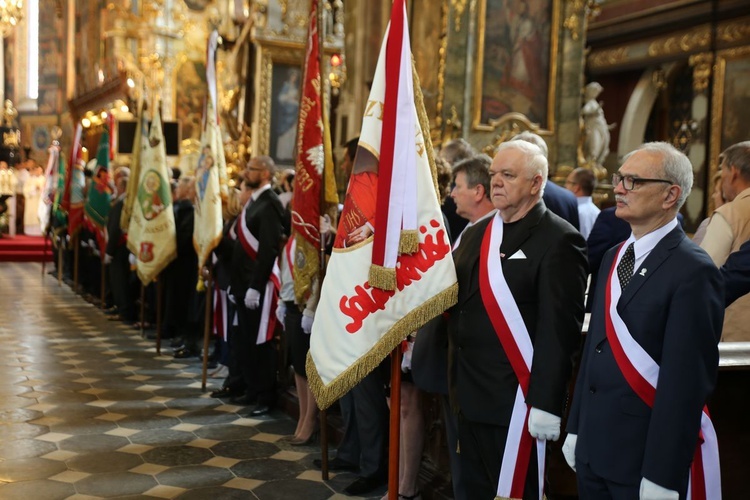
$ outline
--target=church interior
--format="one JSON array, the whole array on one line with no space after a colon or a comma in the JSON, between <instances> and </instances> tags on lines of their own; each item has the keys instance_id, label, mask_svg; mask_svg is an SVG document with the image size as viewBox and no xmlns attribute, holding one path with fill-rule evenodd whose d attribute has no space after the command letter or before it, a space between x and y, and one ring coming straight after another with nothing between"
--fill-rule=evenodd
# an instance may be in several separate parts
<instances>
[{"instance_id":1,"label":"church interior","mask_svg":"<svg viewBox=\"0 0 750 500\"><path fill-rule=\"evenodd\" d=\"M110 171L132 165L143 104L161 113L168 169L193 177L202 153L207 102L214 93L229 186L239 188L247 159L262 155L272 158L280 172L294 172L300 89L312 0L9 0L0 2L0 102L4 103L0 152L0 336L3 340L0 395L0 499L178 498L343 499L351 472L335 472L325 481L312 461L321 456L318 443L295 447L280 439L294 430L298 399L291 377L280 370L279 403L270 415L254 418L242 407L209 396L221 381L206 378L199 361L174 359L141 330L106 320L103 301L85 301L79 288L91 266L75 259L75 276L63 276L62 238L35 217L46 178L52 169L51 147L68 159L79 131L83 165L95 160L104 133L109 134ZM750 3L746 0L407 0L406 7L412 55L434 150L460 138L491 157L498 146L524 131L540 135L548 146L550 181L564 187L569 174L579 167L592 171L597 181L592 200L601 209L615 205L611 179L627 154L645 142L664 141L686 154L693 166L694 186L681 211L683 230L691 236L714 210L721 151L750 137L750 104ZM339 198L343 202L349 175L342 167L348 140L358 137L392 4L384 0L320 0L323 83ZM745 395L750 379L750 342L721 342L719 379L710 406L720 443L724 499L746 498L749 436L746 415L750 408ZM418 479L423 499L451 499L450 469L439 399L425 393L422 398L426 436ZM562 459L559 442L551 445L547 499L577 499L575 476ZM344 433L337 407L332 409L327 425L332 450ZM210 34L218 33L213 86L208 83ZM25 170L25 189L12 172ZM382 498L385 487L362 498Z\"/></svg>"}]
</instances>

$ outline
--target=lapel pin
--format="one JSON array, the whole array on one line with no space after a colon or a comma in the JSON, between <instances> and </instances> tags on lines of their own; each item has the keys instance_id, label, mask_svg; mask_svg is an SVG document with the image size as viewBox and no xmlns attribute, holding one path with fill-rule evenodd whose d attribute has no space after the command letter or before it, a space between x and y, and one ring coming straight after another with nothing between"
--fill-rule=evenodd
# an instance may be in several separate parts
<instances>
[{"instance_id":1,"label":"lapel pin","mask_svg":"<svg viewBox=\"0 0 750 500\"><path fill-rule=\"evenodd\" d=\"M641 275L639 276L645 277L647 270L646 268L642 268L639 274Z\"/></svg>"},{"instance_id":2,"label":"lapel pin","mask_svg":"<svg viewBox=\"0 0 750 500\"><path fill-rule=\"evenodd\" d=\"M505 258L505 254L504 253L500 253L500 257L501 259Z\"/></svg>"}]
</instances>

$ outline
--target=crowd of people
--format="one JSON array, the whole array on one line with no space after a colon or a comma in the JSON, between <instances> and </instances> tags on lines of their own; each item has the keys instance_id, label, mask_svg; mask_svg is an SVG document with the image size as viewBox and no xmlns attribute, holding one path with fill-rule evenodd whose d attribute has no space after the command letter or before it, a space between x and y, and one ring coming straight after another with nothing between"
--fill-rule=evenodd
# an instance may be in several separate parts
<instances>
[{"instance_id":1,"label":"crowd of people","mask_svg":"<svg viewBox=\"0 0 750 500\"><path fill-rule=\"evenodd\" d=\"M39 213L39 208L46 181L42 167L30 158L11 167L4 161L0 161L0 216L3 220L1 227L12 237L18 234L32 236L42 236L42 228Z\"/></svg>"},{"instance_id":2,"label":"crowd of people","mask_svg":"<svg viewBox=\"0 0 750 500\"><path fill-rule=\"evenodd\" d=\"M703 408L717 380L719 340L748 340L743 301L750 290L750 142L736 144L722 153L716 211L706 224L700 247L686 236L678 213L694 185L689 158L667 143L647 143L629 154L612 178L616 205L601 211L591 202L597 179L589 169L576 169L567 177L564 188L548 180L547 145L541 137L525 131L499 146L492 157L478 153L462 138L445 144L436 159L446 226L450 235L458 281L458 304L410 335L403 349L399 499L421 499L418 476L425 438L422 392L436 394L442 408L455 499L540 498L544 490L548 443L564 437L564 458L577 475L580 498L685 499L689 484L711 484L714 463L705 443L711 422ZM212 257L213 289L199 291L195 285L202 278L192 243L195 178L175 175L173 193L178 257L161 273L161 288L150 284L143 293L145 318L135 313L140 291L132 269L134 261L118 224L111 223L104 262L108 265L110 317L147 329L155 323L158 294L163 294L162 338L171 339L175 358L197 358L201 353L207 299L213 301L211 375L223 381L211 396L249 407L249 416L267 415L277 402L279 374L291 367L299 403L299 420L294 434L285 438L294 446L314 444L318 435L317 407L307 382L305 364L320 285L316 283L306 304L295 303L293 238L289 238L292 204L293 171L279 172L271 157L252 157L225 205L223 236ZM363 495L387 483L389 358L338 401L345 430L328 470L358 472L358 478L343 490L350 495ZM100 295L96 245L84 234L83 288L92 298ZM113 175L116 191L110 220L119 219L130 171L120 166ZM356 138L345 146L341 168L349 175L358 148ZM569 392L574 362L581 352L580 367L572 396ZM583 347L581 334L585 311L592 311ZM321 220L321 232L333 238L336 228ZM566 430L561 419L569 407ZM698 456L704 468L694 468Z\"/></svg>"}]
</instances>

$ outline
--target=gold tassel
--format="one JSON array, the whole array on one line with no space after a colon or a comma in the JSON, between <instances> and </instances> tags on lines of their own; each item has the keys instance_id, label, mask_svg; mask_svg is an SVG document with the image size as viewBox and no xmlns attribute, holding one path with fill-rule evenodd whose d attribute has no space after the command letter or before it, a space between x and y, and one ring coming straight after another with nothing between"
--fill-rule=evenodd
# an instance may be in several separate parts
<instances>
[{"instance_id":1,"label":"gold tassel","mask_svg":"<svg viewBox=\"0 0 750 500\"><path fill-rule=\"evenodd\" d=\"M418 251L419 243L419 235L417 229L411 230L402 230L400 234L399 249L399 254L413 254Z\"/></svg>"},{"instance_id":2,"label":"gold tassel","mask_svg":"<svg viewBox=\"0 0 750 500\"><path fill-rule=\"evenodd\" d=\"M378 289L391 291L396 290L397 281L396 280L396 272L395 268L386 268L380 265L372 264L369 270L368 282L371 286Z\"/></svg>"},{"instance_id":3,"label":"gold tassel","mask_svg":"<svg viewBox=\"0 0 750 500\"><path fill-rule=\"evenodd\" d=\"M407 314L394 324L390 329L371 350L358 359L355 363L333 380L326 387L320 377L312 357L308 352L306 363L306 371L310 388L320 409L326 409L350 390L369 373L377 367L385 357L411 333L421 327L431 319L441 314L457 302L458 285L454 284L447 288Z\"/></svg>"},{"instance_id":4,"label":"gold tassel","mask_svg":"<svg viewBox=\"0 0 750 500\"><path fill-rule=\"evenodd\" d=\"M196 290L197 292L201 292L205 291L205 285L203 280L200 276L198 279L198 282L196 286Z\"/></svg>"}]
</instances>

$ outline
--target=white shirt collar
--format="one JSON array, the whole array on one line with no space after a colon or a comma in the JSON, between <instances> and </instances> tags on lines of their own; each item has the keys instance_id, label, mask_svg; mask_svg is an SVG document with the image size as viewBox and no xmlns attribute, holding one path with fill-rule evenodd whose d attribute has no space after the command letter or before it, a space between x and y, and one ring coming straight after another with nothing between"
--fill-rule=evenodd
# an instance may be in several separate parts
<instances>
[{"instance_id":1,"label":"white shirt collar","mask_svg":"<svg viewBox=\"0 0 750 500\"><path fill-rule=\"evenodd\" d=\"M251 196L252 201L257 201L258 197L264 192L269 189L271 189L271 185L272 184L268 183L254 191Z\"/></svg>"},{"instance_id":2,"label":"white shirt collar","mask_svg":"<svg viewBox=\"0 0 750 500\"><path fill-rule=\"evenodd\" d=\"M624 243L626 249L629 244L634 242L635 263L634 268L634 273L638 269L645 259L660 241L678 225L678 221L676 217L663 226L647 234L636 240L632 232L630 236Z\"/></svg>"}]
</instances>

